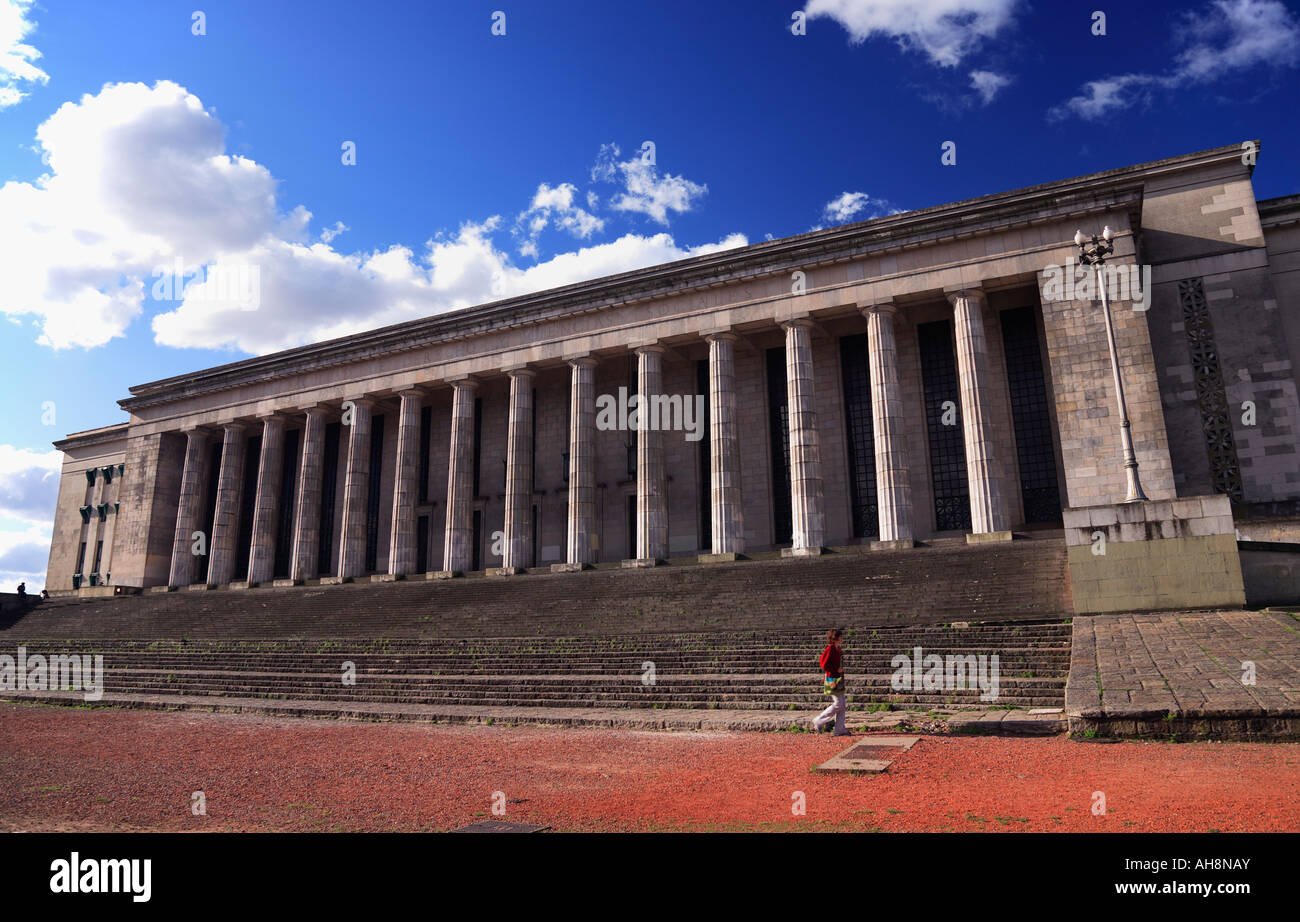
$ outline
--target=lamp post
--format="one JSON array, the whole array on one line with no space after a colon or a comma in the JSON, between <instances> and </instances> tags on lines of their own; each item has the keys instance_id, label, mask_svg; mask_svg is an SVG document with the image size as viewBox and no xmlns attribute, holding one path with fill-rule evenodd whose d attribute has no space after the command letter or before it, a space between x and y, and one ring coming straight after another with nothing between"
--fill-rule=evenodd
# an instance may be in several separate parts
<instances>
[{"instance_id":1,"label":"lamp post","mask_svg":"<svg viewBox=\"0 0 1300 922\"><path fill-rule=\"evenodd\" d=\"M1113 252L1111 229L1107 225L1100 236L1093 235L1090 241L1078 230L1073 240L1080 249L1082 262L1092 267L1100 294L1116 394L1117 406L1121 422L1121 435L1127 484L1126 503L1148 501L1141 487L1131 433L1131 429L1120 371L1106 284L1101 271L1105 258Z\"/></svg>"}]
</instances>

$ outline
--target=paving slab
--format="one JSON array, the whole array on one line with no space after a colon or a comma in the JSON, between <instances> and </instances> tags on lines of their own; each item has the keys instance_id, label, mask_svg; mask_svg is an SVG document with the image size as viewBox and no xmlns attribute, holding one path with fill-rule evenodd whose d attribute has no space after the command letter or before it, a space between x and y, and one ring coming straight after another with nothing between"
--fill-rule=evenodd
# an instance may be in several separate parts
<instances>
[{"instance_id":1,"label":"paving slab","mask_svg":"<svg viewBox=\"0 0 1300 922\"><path fill-rule=\"evenodd\" d=\"M873 736L868 739L859 741L827 761L817 766L817 771L853 771L877 774L885 772L896 758L912 748L920 738L915 736L899 737Z\"/></svg>"},{"instance_id":2,"label":"paving slab","mask_svg":"<svg viewBox=\"0 0 1300 922\"><path fill-rule=\"evenodd\" d=\"M1104 615L1075 618L1070 670L1066 688L1066 714L1072 734L1190 739L1300 739L1300 620L1288 612L1203 611Z\"/></svg>"},{"instance_id":3,"label":"paving slab","mask_svg":"<svg viewBox=\"0 0 1300 922\"><path fill-rule=\"evenodd\" d=\"M186 710L324 719L346 719L385 722L572 726L641 729L729 731L781 731L810 732L814 711L766 711L750 709L673 709L598 707L580 708L459 705L396 704L164 694L104 693L97 702L86 702L83 693L68 691L3 691L0 699L44 704L162 710ZM985 713L978 709L971 711L910 711L906 710L851 712L845 722L851 731L874 733L905 729L944 733L953 717Z\"/></svg>"}]
</instances>

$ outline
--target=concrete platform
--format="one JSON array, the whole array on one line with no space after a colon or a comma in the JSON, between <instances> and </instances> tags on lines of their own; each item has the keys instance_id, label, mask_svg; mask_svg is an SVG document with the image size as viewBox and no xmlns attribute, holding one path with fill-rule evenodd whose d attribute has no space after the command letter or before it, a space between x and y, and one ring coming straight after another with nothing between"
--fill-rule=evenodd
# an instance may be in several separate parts
<instances>
[{"instance_id":1,"label":"concrete platform","mask_svg":"<svg viewBox=\"0 0 1300 922\"><path fill-rule=\"evenodd\" d=\"M1102 615L1074 619L1071 664L1066 691L1066 713L1072 735L1197 740L1300 739L1300 619L1286 612L1207 611Z\"/></svg>"},{"instance_id":2,"label":"concrete platform","mask_svg":"<svg viewBox=\"0 0 1300 922\"><path fill-rule=\"evenodd\" d=\"M347 719L381 722L571 726L655 730L758 731L810 732L814 710L796 712L737 709L514 707L459 705L390 704L159 694L127 694L107 692L92 706L158 710L186 710L325 719ZM953 715L936 711L888 711L850 712L845 725L855 734L870 734L904 730L943 733ZM88 705L80 691L6 691L0 694L0 701L84 707Z\"/></svg>"}]
</instances>

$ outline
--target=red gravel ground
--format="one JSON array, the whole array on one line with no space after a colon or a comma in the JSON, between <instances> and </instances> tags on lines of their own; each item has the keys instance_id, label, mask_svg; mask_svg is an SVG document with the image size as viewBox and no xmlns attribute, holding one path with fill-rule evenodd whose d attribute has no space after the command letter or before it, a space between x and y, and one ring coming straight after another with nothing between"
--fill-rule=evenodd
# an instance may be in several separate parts
<instances>
[{"instance_id":1,"label":"red gravel ground","mask_svg":"<svg viewBox=\"0 0 1300 922\"><path fill-rule=\"evenodd\" d=\"M417 726L0 704L0 830L67 831L147 830L378 831L448 830L490 817L493 792L505 794L508 820L541 823L565 831L763 830L1000 831L1300 831L1300 744L1084 743L1059 738L1035 739L925 737L883 775L816 774L809 769L854 741L794 733L688 733L518 727ZM192 792L206 795L207 816L191 815ZM792 815L794 791L806 795L806 816ZM1095 791L1106 795L1106 816L1091 814Z\"/></svg>"}]
</instances>

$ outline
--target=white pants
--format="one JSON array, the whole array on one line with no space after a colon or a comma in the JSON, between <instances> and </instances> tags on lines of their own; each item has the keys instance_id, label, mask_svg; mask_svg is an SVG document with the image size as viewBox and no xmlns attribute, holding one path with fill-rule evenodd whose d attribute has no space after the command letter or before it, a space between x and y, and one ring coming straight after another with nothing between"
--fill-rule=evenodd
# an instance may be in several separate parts
<instances>
[{"instance_id":1,"label":"white pants","mask_svg":"<svg viewBox=\"0 0 1300 922\"><path fill-rule=\"evenodd\" d=\"M845 721L847 695L832 695L832 704L825 709L814 721L814 726L819 730L827 723L833 719L835 720L835 734L841 734L846 733Z\"/></svg>"}]
</instances>

